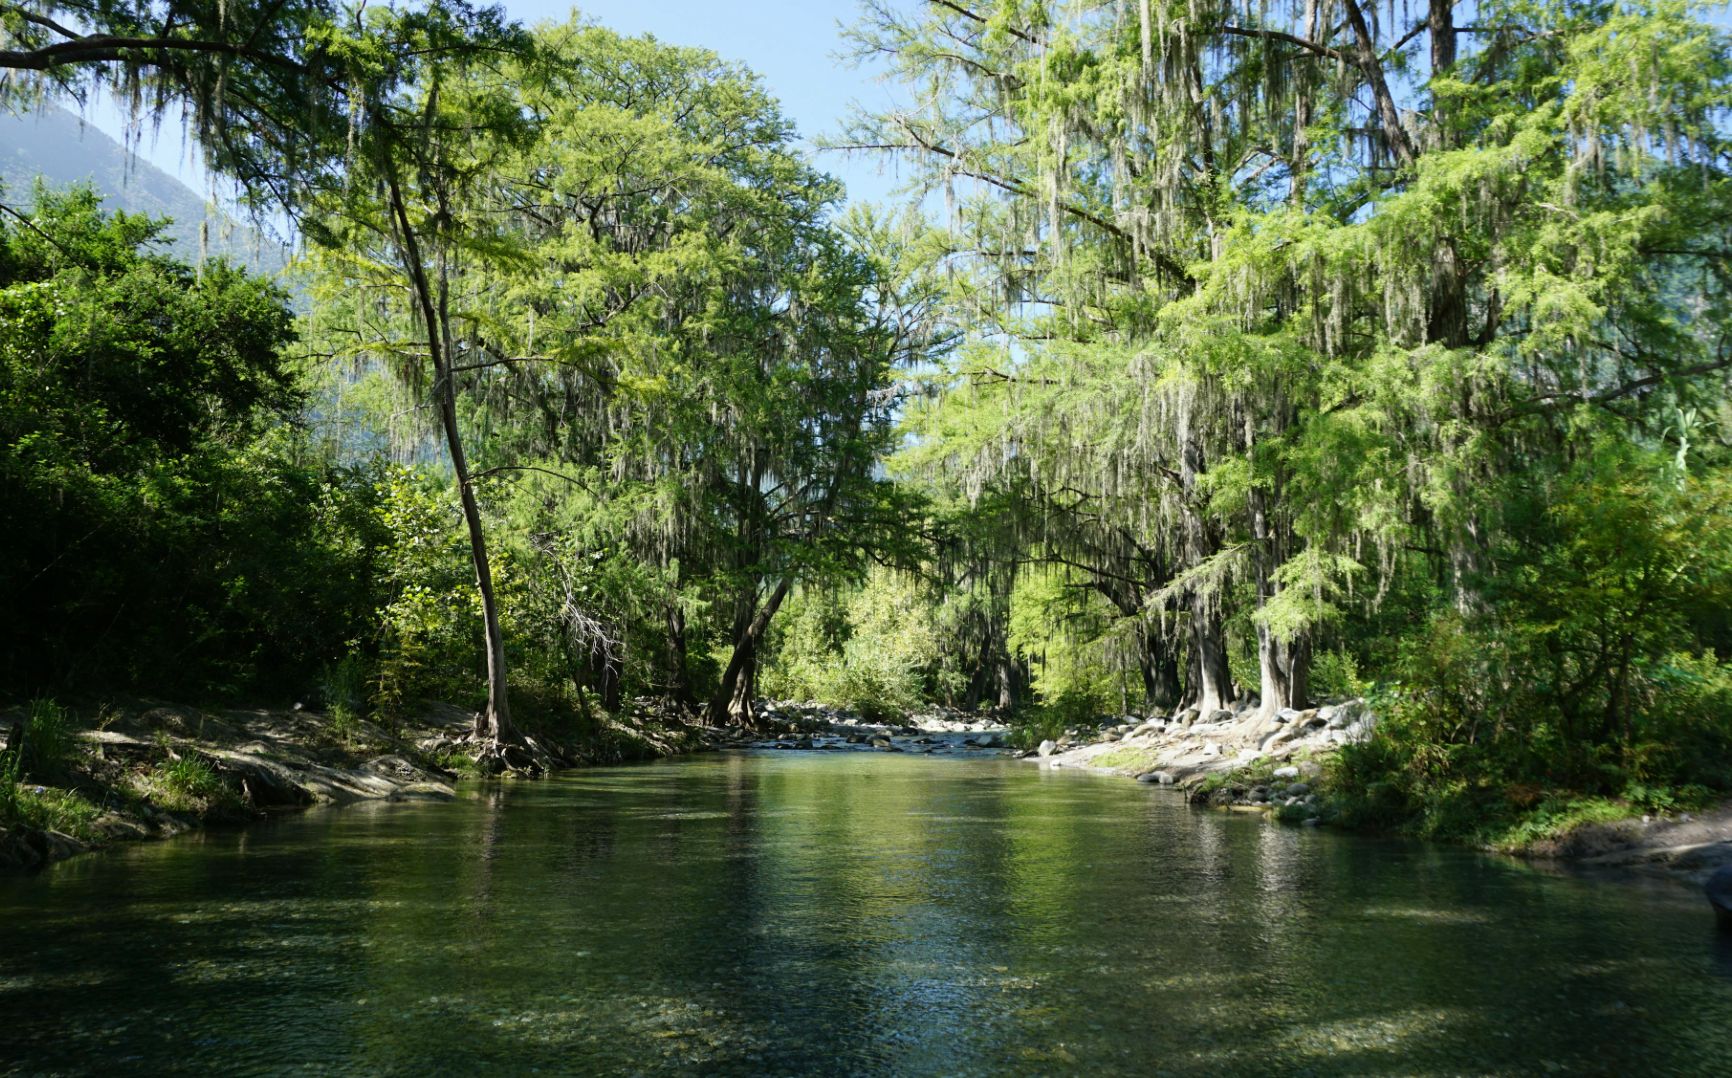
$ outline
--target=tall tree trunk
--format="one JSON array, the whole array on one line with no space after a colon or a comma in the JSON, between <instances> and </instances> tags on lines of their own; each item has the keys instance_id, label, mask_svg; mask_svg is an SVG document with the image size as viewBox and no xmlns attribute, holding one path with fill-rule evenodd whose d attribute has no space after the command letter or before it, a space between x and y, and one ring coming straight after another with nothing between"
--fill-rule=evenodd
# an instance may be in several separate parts
<instances>
[{"instance_id":1,"label":"tall tree trunk","mask_svg":"<svg viewBox=\"0 0 1732 1078\"><path fill-rule=\"evenodd\" d=\"M1466 272L1453 237L1439 238L1433 255L1431 296L1427 332L1428 343L1440 343L1451 349L1469 345L1468 318L1468 285ZM1456 60L1456 33L1453 21L1453 0L1429 0L1428 20L1431 48L1430 57L1432 78L1449 73ZM1452 149L1455 141L1445 103L1433 92L1431 127L1438 148Z\"/></svg>"},{"instance_id":2,"label":"tall tree trunk","mask_svg":"<svg viewBox=\"0 0 1732 1078\"><path fill-rule=\"evenodd\" d=\"M755 717L751 710L751 693L755 685L757 648L766 629L789 591L792 581L791 577L784 576L768 599L736 634L732 654L709 708L709 720L712 725L722 725L734 718L746 725L754 725Z\"/></svg>"},{"instance_id":3,"label":"tall tree trunk","mask_svg":"<svg viewBox=\"0 0 1732 1078\"><path fill-rule=\"evenodd\" d=\"M1260 619L1256 619L1256 629L1258 641L1261 688L1259 714L1266 717L1284 708L1304 708L1308 698L1308 679L1311 651L1309 632L1302 630L1291 640L1282 640ZM1269 520L1264 491L1254 487L1247 494L1253 543L1252 554L1258 611L1262 612L1280 589L1273 579L1273 570L1285 558L1288 547Z\"/></svg>"},{"instance_id":4,"label":"tall tree trunk","mask_svg":"<svg viewBox=\"0 0 1732 1078\"><path fill-rule=\"evenodd\" d=\"M1190 621L1191 638L1190 671L1190 704L1206 719L1215 711L1226 709L1234 699L1220 612L1215 603L1193 604Z\"/></svg>"},{"instance_id":5,"label":"tall tree trunk","mask_svg":"<svg viewBox=\"0 0 1732 1078\"><path fill-rule=\"evenodd\" d=\"M690 681L687 651L686 623L684 611L677 600L669 603L667 607L667 634L669 654L668 685L668 697L684 713L688 714L695 709L695 696Z\"/></svg>"},{"instance_id":6,"label":"tall tree trunk","mask_svg":"<svg viewBox=\"0 0 1732 1078\"><path fill-rule=\"evenodd\" d=\"M1190 630L1190 702L1205 718L1214 711L1224 709L1233 701L1233 692L1225 645L1223 621L1219 601L1194 584L1188 598ZM1187 563L1191 568L1200 565L1215 553L1213 537L1197 503L1196 478L1205 468L1202 450L1193 437L1186 437L1182 447L1180 477L1184 495L1183 524Z\"/></svg>"},{"instance_id":7,"label":"tall tree trunk","mask_svg":"<svg viewBox=\"0 0 1732 1078\"><path fill-rule=\"evenodd\" d=\"M1430 41L1431 75L1434 78L1441 74L1447 74L1457 59L1457 34L1453 20L1453 8L1455 0L1429 0L1428 21ZM1434 97L1434 111L1440 109Z\"/></svg>"},{"instance_id":8,"label":"tall tree trunk","mask_svg":"<svg viewBox=\"0 0 1732 1078\"><path fill-rule=\"evenodd\" d=\"M471 545L472 561L482 602L487 666L488 697L485 710L476 714L473 735L498 743L519 741L509 710L505 653L484 531L469 472L455 406L455 385L452 372L445 255L440 253L440 279L436 296L429 281L416 233L408 217L400 185L393 171L386 169L389 200L400 231L402 255L427 333L427 341L435 375L435 394Z\"/></svg>"},{"instance_id":9,"label":"tall tree trunk","mask_svg":"<svg viewBox=\"0 0 1732 1078\"><path fill-rule=\"evenodd\" d=\"M1178 664L1167 641L1151 632L1146 625L1139 625L1138 632L1141 671L1145 696L1145 707L1165 714L1178 705L1182 692Z\"/></svg>"},{"instance_id":10,"label":"tall tree trunk","mask_svg":"<svg viewBox=\"0 0 1732 1078\"><path fill-rule=\"evenodd\" d=\"M1357 0L1343 0L1348 20L1355 34L1357 45L1357 64L1361 69L1372 91L1379 119L1387 142L1399 165L1410 168L1416 161L1415 151L1400 121L1399 111L1389 88L1375 42Z\"/></svg>"},{"instance_id":11,"label":"tall tree trunk","mask_svg":"<svg viewBox=\"0 0 1732 1078\"><path fill-rule=\"evenodd\" d=\"M1289 162L1289 203L1295 209L1303 209L1306 179L1309 168L1309 138L1307 129L1312 120L1311 111L1312 101L1309 69L1316 61L1308 55L1296 57L1294 63L1307 66L1294 76L1298 84L1295 102L1292 147ZM1308 40L1315 40L1317 32L1317 0L1307 0L1304 25L1304 37Z\"/></svg>"},{"instance_id":12,"label":"tall tree trunk","mask_svg":"<svg viewBox=\"0 0 1732 1078\"><path fill-rule=\"evenodd\" d=\"M1253 486L1247 496L1252 538L1252 556L1258 613L1263 613L1274 594L1271 566L1278 558L1267 520L1263 492ZM1279 643L1270 628L1260 617L1254 620L1258 643L1260 676L1260 715L1267 716L1290 705L1290 689L1279 653Z\"/></svg>"}]
</instances>

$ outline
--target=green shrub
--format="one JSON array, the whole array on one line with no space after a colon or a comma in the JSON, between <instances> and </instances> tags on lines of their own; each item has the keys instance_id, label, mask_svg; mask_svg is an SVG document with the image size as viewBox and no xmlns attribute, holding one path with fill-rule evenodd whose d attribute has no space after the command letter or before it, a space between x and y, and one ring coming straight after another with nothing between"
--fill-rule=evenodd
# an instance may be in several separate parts
<instances>
[{"instance_id":1,"label":"green shrub","mask_svg":"<svg viewBox=\"0 0 1732 1078\"><path fill-rule=\"evenodd\" d=\"M1024 709L1012 724L1011 742L1019 747L1034 748L1043 740L1057 740L1063 736L1068 727L1091 726L1102 710L1102 700L1096 693L1083 689L1070 689L1059 693L1052 699Z\"/></svg>"},{"instance_id":2,"label":"green shrub","mask_svg":"<svg viewBox=\"0 0 1732 1078\"><path fill-rule=\"evenodd\" d=\"M238 812L245 803L238 790L206 759L187 750L184 755L162 761L155 767L146 780L147 791L167 810L221 816Z\"/></svg>"},{"instance_id":3,"label":"green shrub","mask_svg":"<svg viewBox=\"0 0 1732 1078\"><path fill-rule=\"evenodd\" d=\"M1344 649L1324 650L1315 655L1310 672L1310 687L1314 695L1341 698L1364 696L1372 686L1361 676L1358 662L1353 653Z\"/></svg>"},{"instance_id":4,"label":"green shrub","mask_svg":"<svg viewBox=\"0 0 1732 1078\"><path fill-rule=\"evenodd\" d=\"M90 841L100 837L92 825L101 814L101 810L76 791L29 785L18 786L8 783L6 790L0 792L0 826L22 825L28 828L59 831L85 841Z\"/></svg>"},{"instance_id":5,"label":"green shrub","mask_svg":"<svg viewBox=\"0 0 1732 1078\"><path fill-rule=\"evenodd\" d=\"M760 687L770 697L812 700L851 709L867 719L880 722L895 721L919 708L931 696L937 643L929 605L915 583L887 570L875 569L861 588L844 596L821 592L797 595L774 639L772 655L760 675Z\"/></svg>"},{"instance_id":6,"label":"green shrub","mask_svg":"<svg viewBox=\"0 0 1732 1078\"><path fill-rule=\"evenodd\" d=\"M65 710L53 700L37 699L30 703L25 719L14 727L5 753L14 782L30 780L40 783L52 783L64 779L76 742L69 729Z\"/></svg>"}]
</instances>

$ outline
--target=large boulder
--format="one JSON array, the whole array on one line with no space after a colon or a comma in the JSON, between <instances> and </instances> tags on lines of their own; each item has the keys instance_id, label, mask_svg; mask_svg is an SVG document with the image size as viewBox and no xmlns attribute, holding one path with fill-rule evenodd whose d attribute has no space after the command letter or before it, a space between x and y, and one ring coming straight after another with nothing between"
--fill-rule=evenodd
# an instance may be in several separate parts
<instances>
[{"instance_id":1,"label":"large boulder","mask_svg":"<svg viewBox=\"0 0 1732 1078\"><path fill-rule=\"evenodd\" d=\"M243 794L257 808L298 807L313 803L316 797L299 782L291 769L276 761L250 754L226 753L217 759L218 766L241 780Z\"/></svg>"},{"instance_id":2,"label":"large boulder","mask_svg":"<svg viewBox=\"0 0 1732 1078\"><path fill-rule=\"evenodd\" d=\"M1708 880L1705 888L1709 902L1715 911L1720 927L1725 930L1732 931L1732 863L1718 869Z\"/></svg>"},{"instance_id":3,"label":"large boulder","mask_svg":"<svg viewBox=\"0 0 1732 1078\"><path fill-rule=\"evenodd\" d=\"M33 829L16 825L9 831L0 835L0 868L15 869L28 869L39 868L58 860L63 860L86 850L87 846L70 836L54 830Z\"/></svg>"}]
</instances>

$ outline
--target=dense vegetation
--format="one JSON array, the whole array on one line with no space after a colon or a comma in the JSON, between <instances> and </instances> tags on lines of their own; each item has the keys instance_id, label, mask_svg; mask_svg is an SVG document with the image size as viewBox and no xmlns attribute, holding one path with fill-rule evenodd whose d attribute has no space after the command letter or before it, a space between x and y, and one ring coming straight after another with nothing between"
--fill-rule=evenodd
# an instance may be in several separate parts
<instances>
[{"instance_id":1,"label":"dense vegetation","mask_svg":"<svg viewBox=\"0 0 1732 1078\"><path fill-rule=\"evenodd\" d=\"M905 211L853 209L796 148L792 127L749 73L714 57L577 23L526 28L455 2L351 13L337 5L113 6L87 18L158 28L157 45L119 55L28 21L1 62L26 72L56 48L48 88L110 82L153 102L187 101L210 158L256 204L289 213L303 239L301 314L280 290L220 264L180 266L151 251L155 222L102 213L88 193L43 193L0 227L0 463L7 493L0 551L17 613L1 629L9 695L125 691L216 698L296 696L389 719L433 697L474 705L482 743L509 747L522 724L580 723L649 695L695 720L753 722L757 696L819 698L885 717L936 703L1069 722L1108 712L1300 708L1321 696L1371 695L1384 724L1335 764L1340 819L1466 837L1704 802L1732 788L1732 472L1725 387L1732 224L1732 41L1707 10L1672 2L1433 2L1416 13L1340 0L1268 4L984 1L868 6L851 42L891 66L909 106L854 118L835 148L894 157L912 178Z\"/></svg>"}]
</instances>

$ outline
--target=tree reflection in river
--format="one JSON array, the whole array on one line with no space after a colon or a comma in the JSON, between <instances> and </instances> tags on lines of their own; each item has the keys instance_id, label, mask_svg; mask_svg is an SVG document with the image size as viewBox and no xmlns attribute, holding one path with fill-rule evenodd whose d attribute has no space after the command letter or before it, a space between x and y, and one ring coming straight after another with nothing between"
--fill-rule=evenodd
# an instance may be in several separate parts
<instances>
[{"instance_id":1,"label":"tree reflection in river","mask_svg":"<svg viewBox=\"0 0 1732 1078\"><path fill-rule=\"evenodd\" d=\"M1352 838L1187 808L1171 795L1129 783L1014 764L861 753L720 756L578 773L543 783L476 786L456 805L357 807L76 860L36 877L0 881L5 944L0 953L0 1074L673 1075L1316 1075L1721 1074L1732 1053L1732 978L1694 893L1556 878L1466 851Z\"/></svg>"}]
</instances>

